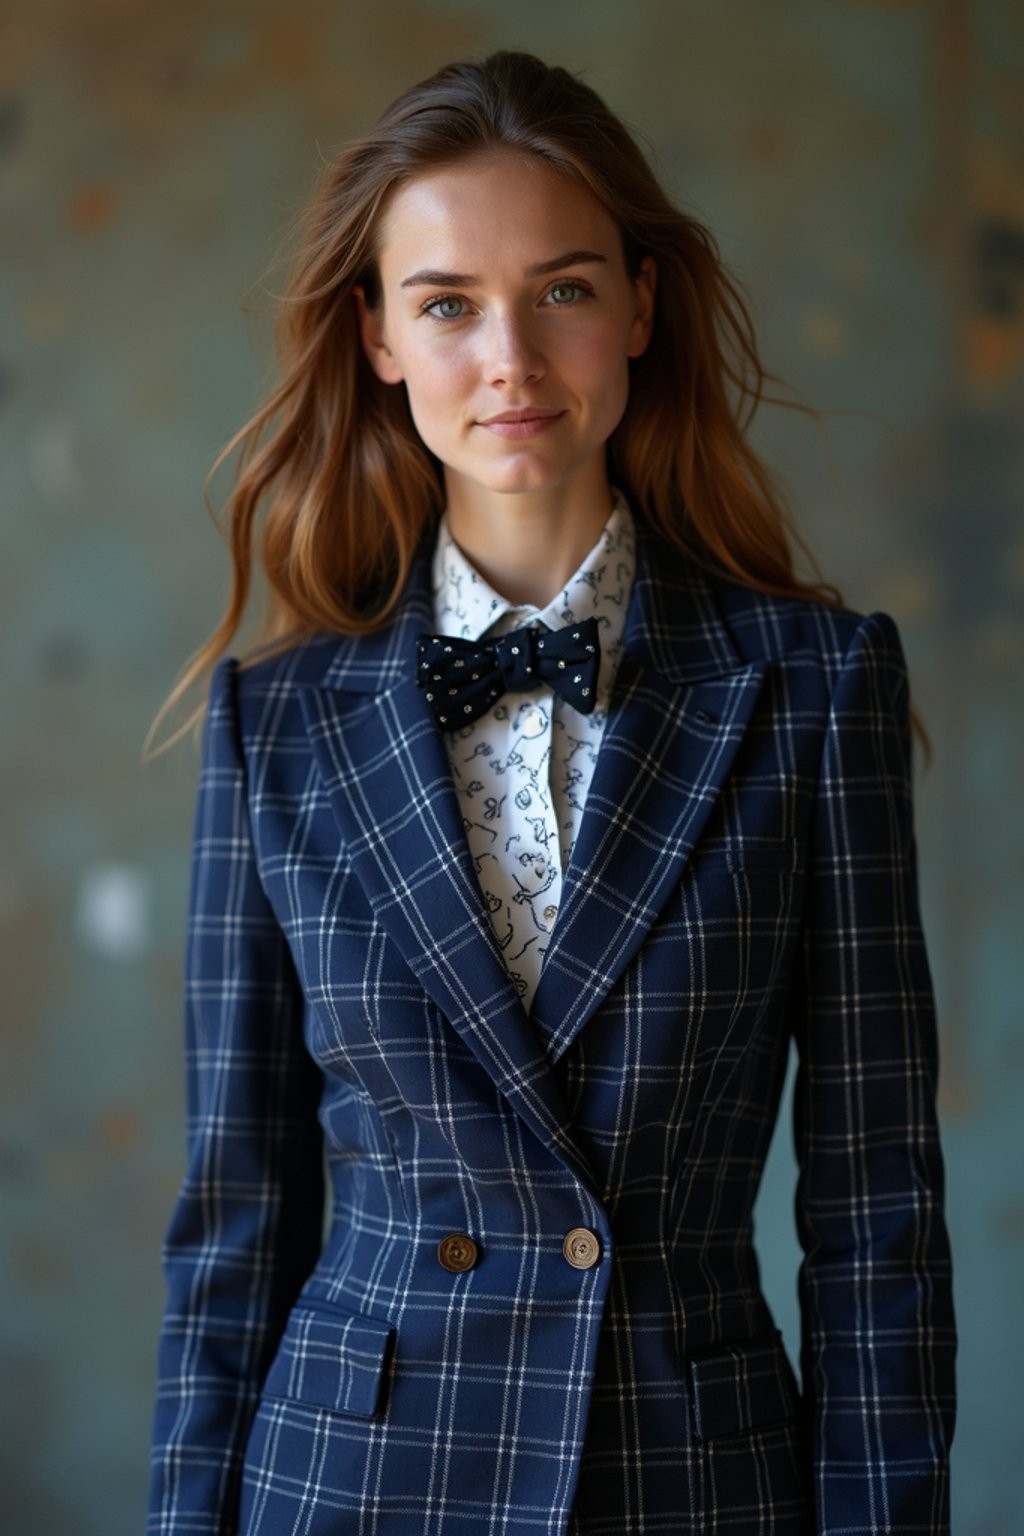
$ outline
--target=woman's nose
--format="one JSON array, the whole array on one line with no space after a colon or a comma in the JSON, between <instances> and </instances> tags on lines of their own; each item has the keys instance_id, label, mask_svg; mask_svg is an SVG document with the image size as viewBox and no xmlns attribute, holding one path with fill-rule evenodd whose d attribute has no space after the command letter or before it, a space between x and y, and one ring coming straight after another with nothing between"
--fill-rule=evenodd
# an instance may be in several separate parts
<instances>
[{"instance_id":1,"label":"woman's nose","mask_svg":"<svg viewBox=\"0 0 1024 1536\"><path fill-rule=\"evenodd\" d=\"M487 328L484 354L486 375L489 383L503 383L516 386L530 379L542 377L545 371L545 360L537 337L529 320L517 315L494 316Z\"/></svg>"}]
</instances>

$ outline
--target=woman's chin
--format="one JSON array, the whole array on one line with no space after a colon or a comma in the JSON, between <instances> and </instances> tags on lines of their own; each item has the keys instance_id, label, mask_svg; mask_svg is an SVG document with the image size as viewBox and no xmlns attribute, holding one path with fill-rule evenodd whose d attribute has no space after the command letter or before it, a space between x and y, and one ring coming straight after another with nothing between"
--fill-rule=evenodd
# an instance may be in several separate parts
<instances>
[{"instance_id":1,"label":"woman's chin","mask_svg":"<svg viewBox=\"0 0 1024 1536\"><path fill-rule=\"evenodd\" d=\"M476 475L459 476L472 481L481 489L487 492L504 495L544 493L565 482L570 472L570 466L522 454L510 455L508 461L500 465L489 465L487 470Z\"/></svg>"}]
</instances>

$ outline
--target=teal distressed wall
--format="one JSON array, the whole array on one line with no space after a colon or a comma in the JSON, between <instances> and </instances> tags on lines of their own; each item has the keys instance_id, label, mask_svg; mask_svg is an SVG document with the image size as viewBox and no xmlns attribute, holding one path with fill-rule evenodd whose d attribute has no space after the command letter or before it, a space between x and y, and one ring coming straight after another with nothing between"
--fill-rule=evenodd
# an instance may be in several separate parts
<instances>
[{"instance_id":1,"label":"teal distressed wall","mask_svg":"<svg viewBox=\"0 0 1024 1536\"><path fill-rule=\"evenodd\" d=\"M1024 570L1024 12L1010 0L918 3L541 3L201 4L13 0L0 17L0 655L0 929L4 1001L0 1139L0 1512L3 1529L41 1536L126 1536L141 1529L162 1281L157 1250L183 1167L181 980L196 753L188 740L148 770L138 764L142 736L182 660L213 628L226 594L227 560L201 501L209 463L259 399L267 331L239 307L331 146L364 127L396 92L449 56L519 45L580 69L642 133L674 193L709 222L749 295L767 362L809 403L834 412L825 442L808 419L768 409L754 435L783 476L822 566L856 608L885 608L898 619L937 761L916 785L922 895L941 1017L943 1117L961 1335L961 1409L953 1472L958 1536L1016 1536L1023 1528L1021 1379L1024 1372L1024 1216L1022 967ZM797 1324L788 1097L758 1212L766 1288L795 1355Z\"/></svg>"}]
</instances>

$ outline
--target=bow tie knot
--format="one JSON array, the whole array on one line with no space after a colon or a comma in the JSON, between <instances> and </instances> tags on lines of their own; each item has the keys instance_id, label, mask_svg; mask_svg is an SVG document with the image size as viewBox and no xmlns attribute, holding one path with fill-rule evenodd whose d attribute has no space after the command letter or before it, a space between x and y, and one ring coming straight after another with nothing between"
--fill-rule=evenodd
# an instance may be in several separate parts
<instances>
[{"instance_id":1,"label":"bow tie knot","mask_svg":"<svg viewBox=\"0 0 1024 1536\"><path fill-rule=\"evenodd\" d=\"M419 663L416 681L424 689L437 723L453 730L483 715L505 691L523 691L547 684L582 714L590 714L595 706L600 653L598 620L593 617L554 631L523 626L489 641L467 641L458 636L421 634L418 638Z\"/></svg>"},{"instance_id":2,"label":"bow tie knot","mask_svg":"<svg viewBox=\"0 0 1024 1536\"><path fill-rule=\"evenodd\" d=\"M536 671L538 639L536 629L526 628L513 631L494 640L495 657L505 692L527 690L535 686L538 675ZM543 640L539 643L543 649Z\"/></svg>"}]
</instances>

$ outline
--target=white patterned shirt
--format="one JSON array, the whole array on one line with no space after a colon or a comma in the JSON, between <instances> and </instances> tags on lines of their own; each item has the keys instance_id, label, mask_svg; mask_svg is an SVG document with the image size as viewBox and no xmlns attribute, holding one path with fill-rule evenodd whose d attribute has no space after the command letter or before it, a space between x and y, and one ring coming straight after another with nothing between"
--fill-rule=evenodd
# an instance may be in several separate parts
<instances>
[{"instance_id":1,"label":"white patterned shirt","mask_svg":"<svg viewBox=\"0 0 1024 1536\"><path fill-rule=\"evenodd\" d=\"M508 970L527 1012L531 1007L602 736L622 646L625 617L635 570L635 528L629 503L618 487L611 487L615 504L600 536L575 573L545 607L512 604L493 589L453 539L446 508L439 523L433 556L432 579L435 630L470 640L491 639L526 624L554 629L595 616L599 625L601 653L594 711L584 716L546 684L527 691L506 691L481 717L453 731L443 731L469 845L487 909Z\"/></svg>"}]
</instances>

